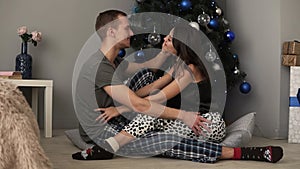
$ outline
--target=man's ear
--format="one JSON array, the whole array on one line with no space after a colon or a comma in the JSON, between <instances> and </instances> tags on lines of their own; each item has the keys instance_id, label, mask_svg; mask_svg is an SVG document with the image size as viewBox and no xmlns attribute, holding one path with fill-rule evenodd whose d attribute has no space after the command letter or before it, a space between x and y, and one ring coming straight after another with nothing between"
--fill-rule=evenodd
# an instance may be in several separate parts
<instances>
[{"instance_id":1,"label":"man's ear","mask_svg":"<svg viewBox=\"0 0 300 169\"><path fill-rule=\"evenodd\" d=\"M115 37L115 29L114 29L111 27L109 27L107 31L107 35L111 37Z\"/></svg>"}]
</instances>

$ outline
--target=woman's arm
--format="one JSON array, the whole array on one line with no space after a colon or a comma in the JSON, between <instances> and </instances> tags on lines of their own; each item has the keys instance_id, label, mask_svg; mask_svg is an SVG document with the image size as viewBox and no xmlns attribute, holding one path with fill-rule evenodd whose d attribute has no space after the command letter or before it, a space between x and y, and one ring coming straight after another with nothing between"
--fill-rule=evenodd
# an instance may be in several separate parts
<instances>
[{"instance_id":1,"label":"woman's arm","mask_svg":"<svg viewBox=\"0 0 300 169\"><path fill-rule=\"evenodd\" d=\"M159 69L161 66L170 55L171 57L171 53L165 50L163 50L159 53L153 58L143 63L139 63L129 62L127 69L125 70L126 72L131 74L141 69L146 67L149 68Z\"/></svg>"},{"instance_id":2,"label":"woman's arm","mask_svg":"<svg viewBox=\"0 0 300 169\"><path fill-rule=\"evenodd\" d=\"M172 81L172 78L173 68L172 68L161 77L152 83L145 86L135 92L139 97L145 97L151 94L152 93L156 93L154 92L163 88Z\"/></svg>"}]
</instances>

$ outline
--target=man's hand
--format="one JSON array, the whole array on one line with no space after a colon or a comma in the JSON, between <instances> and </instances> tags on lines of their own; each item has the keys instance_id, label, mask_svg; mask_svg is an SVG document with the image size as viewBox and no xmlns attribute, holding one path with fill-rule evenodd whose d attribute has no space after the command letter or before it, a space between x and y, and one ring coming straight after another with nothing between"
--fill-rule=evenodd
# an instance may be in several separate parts
<instances>
[{"instance_id":1,"label":"man's hand","mask_svg":"<svg viewBox=\"0 0 300 169\"><path fill-rule=\"evenodd\" d=\"M120 114L116 107L110 107L106 108L98 108L94 110L97 111L102 111L102 114L97 117L96 120L96 121L100 120L100 122L106 123L111 119L114 117L116 117L120 115Z\"/></svg>"},{"instance_id":2,"label":"man's hand","mask_svg":"<svg viewBox=\"0 0 300 169\"><path fill-rule=\"evenodd\" d=\"M211 132L212 131L208 128L207 123L211 123L211 121L203 117L196 112L189 112L183 111L181 112L182 120L188 127L192 129L196 136L203 135L205 136L205 134L202 130L204 129L208 131L209 132Z\"/></svg>"}]
</instances>

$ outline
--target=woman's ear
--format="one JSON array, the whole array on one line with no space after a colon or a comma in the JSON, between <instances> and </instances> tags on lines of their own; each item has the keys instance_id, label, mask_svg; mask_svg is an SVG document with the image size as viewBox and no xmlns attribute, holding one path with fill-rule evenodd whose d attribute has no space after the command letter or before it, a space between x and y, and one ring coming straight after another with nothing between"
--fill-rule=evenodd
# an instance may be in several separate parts
<instances>
[{"instance_id":1,"label":"woman's ear","mask_svg":"<svg viewBox=\"0 0 300 169\"><path fill-rule=\"evenodd\" d=\"M193 72L195 70L195 66L193 64L189 64L188 66Z\"/></svg>"}]
</instances>

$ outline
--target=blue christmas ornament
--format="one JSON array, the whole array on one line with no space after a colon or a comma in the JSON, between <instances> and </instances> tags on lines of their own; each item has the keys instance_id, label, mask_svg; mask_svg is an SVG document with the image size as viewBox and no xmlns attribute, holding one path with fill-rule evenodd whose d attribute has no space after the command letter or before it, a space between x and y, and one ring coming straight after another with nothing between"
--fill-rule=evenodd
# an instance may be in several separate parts
<instances>
[{"instance_id":1,"label":"blue christmas ornament","mask_svg":"<svg viewBox=\"0 0 300 169\"><path fill-rule=\"evenodd\" d=\"M214 1L211 2L211 7L214 8L216 7L216 2Z\"/></svg>"},{"instance_id":2,"label":"blue christmas ornament","mask_svg":"<svg viewBox=\"0 0 300 169\"><path fill-rule=\"evenodd\" d=\"M125 49L121 49L118 54L119 57L123 58L126 54L126 53Z\"/></svg>"},{"instance_id":3,"label":"blue christmas ornament","mask_svg":"<svg viewBox=\"0 0 300 169\"><path fill-rule=\"evenodd\" d=\"M142 49L138 51L137 50L135 57L135 59L137 63L141 63L145 61L145 54L143 50Z\"/></svg>"},{"instance_id":4,"label":"blue christmas ornament","mask_svg":"<svg viewBox=\"0 0 300 169\"><path fill-rule=\"evenodd\" d=\"M132 9L132 13L138 13L139 11L139 7L138 6L134 6Z\"/></svg>"},{"instance_id":5,"label":"blue christmas ornament","mask_svg":"<svg viewBox=\"0 0 300 169\"><path fill-rule=\"evenodd\" d=\"M144 57L145 55L143 51L144 50L139 50L136 55L138 57Z\"/></svg>"},{"instance_id":6,"label":"blue christmas ornament","mask_svg":"<svg viewBox=\"0 0 300 169\"><path fill-rule=\"evenodd\" d=\"M181 10L183 10L184 11L189 9L190 7L191 9L192 4L190 0L182 0L180 4Z\"/></svg>"},{"instance_id":7,"label":"blue christmas ornament","mask_svg":"<svg viewBox=\"0 0 300 169\"><path fill-rule=\"evenodd\" d=\"M237 54L233 54L233 57L234 59L238 59L238 55Z\"/></svg>"},{"instance_id":8,"label":"blue christmas ornament","mask_svg":"<svg viewBox=\"0 0 300 169\"><path fill-rule=\"evenodd\" d=\"M218 29L219 25L217 19L211 19L207 26L209 26L207 27L214 30Z\"/></svg>"},{"instance_id":9,"label":"blue christmas ornament","mask_svg":"<svg viewBox=\"0 0 300 169\"><path fill-rule=\"evenodd\" d=\"M248 94L251 90L251 85L247 82L244 81L240 86L240 92L244 94Z\"/></svg>"},{"instance_id":10,"label":"blue christmas ornament","mask_svg":"<svg viewBox=\"0 0 300 169\"><path fill-rule=\"evenodd\" d=\"M230 31L226 31L225 34L225 40L229 42L231 42L235 39L235 35L234 32L233 32L229 30Z\"/></svg>"}]
</instances>

